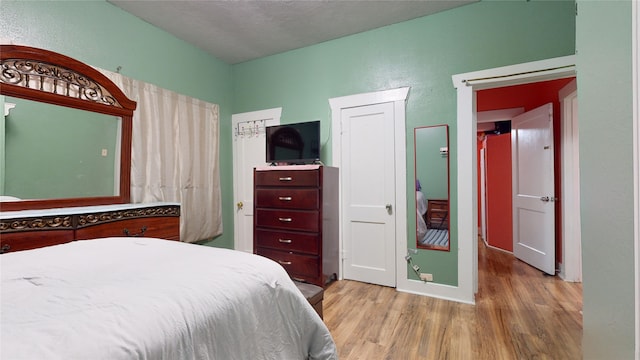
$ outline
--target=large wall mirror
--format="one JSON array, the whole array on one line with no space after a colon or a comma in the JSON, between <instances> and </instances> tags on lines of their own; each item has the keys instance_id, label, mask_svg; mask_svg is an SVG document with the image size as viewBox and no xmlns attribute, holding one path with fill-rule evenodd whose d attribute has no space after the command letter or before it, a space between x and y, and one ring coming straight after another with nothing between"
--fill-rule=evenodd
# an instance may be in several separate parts
<instances>
[{"instance_id":1,"label":"large wall mirror","mask_svg":"<svg viewBox=\"0 0 640 360\"><path fill-rule=\"evenodd\" d=\"M450 251L449 220L449 160L448 125L431 126L414 128L415 190L416 216L416 242L417 248L446 251Z\"/></svg>"},{"instance_id":2,"label":"large wall mirror","mask_svg":"<svg viewBox=\"0 0 640 360\"><path fill-rule=\"evenodd\" d=\"M0 103L5 109L0 128L0 205L2 211L126 203L130 202L130 177L132 116L137 104L127 98L117 86L94 68L66 56L45 50L18 45L0 45Z\"/></svg>"}]
</instances>

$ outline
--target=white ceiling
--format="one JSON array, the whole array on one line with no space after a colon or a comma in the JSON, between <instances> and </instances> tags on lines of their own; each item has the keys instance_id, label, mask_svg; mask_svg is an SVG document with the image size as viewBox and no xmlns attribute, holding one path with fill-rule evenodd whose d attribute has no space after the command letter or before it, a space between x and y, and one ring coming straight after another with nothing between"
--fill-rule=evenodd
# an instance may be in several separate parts
<instances>
[{"instance_id":1,"label":"white ceiling","mask_svg":"<svg viewBox=\"0 0 640 360\"><path fill-rule=\"evenodd\" d=\"M206 51L226 63L234 64L286 51L311 45L384 26L432 14L474 2L479 0L279 0L228 0L224 1L204 0L197 1L181 0L107 0L112 4Z\"/></svg>"}]
</instances>

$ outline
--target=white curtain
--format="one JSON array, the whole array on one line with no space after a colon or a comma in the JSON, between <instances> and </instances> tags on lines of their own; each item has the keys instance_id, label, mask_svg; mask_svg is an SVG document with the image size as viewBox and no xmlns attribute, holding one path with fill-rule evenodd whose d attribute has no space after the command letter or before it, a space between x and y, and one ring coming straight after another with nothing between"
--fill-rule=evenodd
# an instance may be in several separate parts
<instances>
[{"instance_id":1,"label":"white curtain","mask_svg":"<svg viewBox=\"0 0 640 360\"><path fill-rule=\"evenodd\" d=\"M222 233L221 200L218 153L219 135L219 106L170 91L151 84L129 78L116 73L100 70L120 87L126 95L138 103L133 119L131 184L131 200L135 203L145 203L161 201L176 202L181 203L181 240L188 242L209 239Z\"/></svg>"}]
</instances>

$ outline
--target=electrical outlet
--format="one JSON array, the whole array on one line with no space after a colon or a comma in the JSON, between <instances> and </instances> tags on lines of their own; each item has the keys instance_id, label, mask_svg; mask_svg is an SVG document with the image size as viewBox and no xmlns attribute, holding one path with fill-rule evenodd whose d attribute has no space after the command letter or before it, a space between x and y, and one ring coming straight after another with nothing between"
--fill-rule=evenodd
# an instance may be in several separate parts
<instances>
[{"instance_id":1,"label":"electrical outlet","mask_svg":"<svg viewBox=\"0 0 640 360\"><path fill-rule=\"evenodd\" d=\"M420 273L420 279L424 281L433 281L433 274L427 273Z\"/></svg>"}]
</instances>

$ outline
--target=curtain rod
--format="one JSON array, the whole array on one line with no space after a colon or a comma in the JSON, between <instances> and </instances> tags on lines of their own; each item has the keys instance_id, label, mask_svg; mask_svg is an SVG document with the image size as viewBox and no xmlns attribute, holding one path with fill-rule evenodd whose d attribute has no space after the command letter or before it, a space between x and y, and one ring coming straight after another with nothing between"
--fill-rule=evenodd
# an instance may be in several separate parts
<instances>
[{"instance_id":1,"label":"curtain rod","mask_svg":"<svg viewBox=\"0 0 640 360\"><path fill-rule=\"evenodd\" d=\"M503 75L487 77L470 79L463 79L462 82L469 86L475 83L499 79L505 79L505 80L517 78L521 76L533 74L544 74L546 73L553 74L566 70L574 69L576 65L568 65L564 66L556 67L542 70L538 70L525 72L516 73L507 75ZM568 73L566 77L575 76Z\"/></svg>"}]
</instances>

